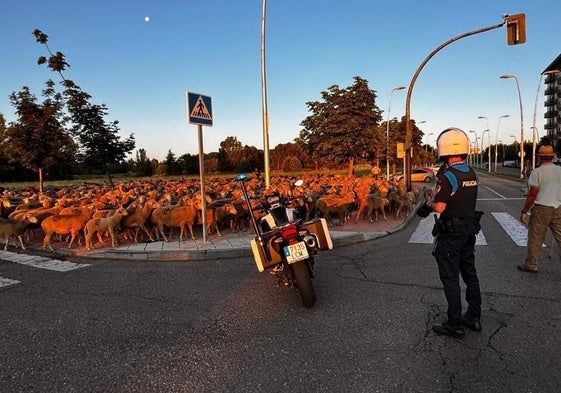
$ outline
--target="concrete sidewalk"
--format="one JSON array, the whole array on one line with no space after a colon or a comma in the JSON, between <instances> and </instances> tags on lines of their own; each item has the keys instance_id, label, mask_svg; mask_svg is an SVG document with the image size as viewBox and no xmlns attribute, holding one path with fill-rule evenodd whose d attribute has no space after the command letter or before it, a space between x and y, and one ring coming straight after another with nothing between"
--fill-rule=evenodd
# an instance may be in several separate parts
<instances>
[{"instance_id":1,"label":"concrete sidewalk","mask_svg":"<svg viewBox=\"0 0 561 393\"><path fill-rule=\"evenodd\" d=\"M201 228L196 228L195 232L196 240L188 239L181 242L176 239L168 242L162 241L136 243L122 240L120 245L116 247L109 247L107 241L104 245L94 244L95 249L89 251L82 245L74 245L72 249L68 249L66 243L62 242L53 243L54 252L42 250L41 245L42 239L38 239L26 245L29 250L41 251L42 255L73 256L104 259L155 260L165 260L176 261L218 259L245 257L252 257L250 246L250 241L254 236L253 232L249 229L237 232L222 230L222 237L218 237L214 234L203 241ZM364 219L360 220L355 224L354 220L346 222L344 226L334 225L329 227L334 246L337 247L370 240L386 236L403 228L415 213L404 219L388 216L386 221L381 216L378 222L371 223Z\"/></svg>"}]
</instances>

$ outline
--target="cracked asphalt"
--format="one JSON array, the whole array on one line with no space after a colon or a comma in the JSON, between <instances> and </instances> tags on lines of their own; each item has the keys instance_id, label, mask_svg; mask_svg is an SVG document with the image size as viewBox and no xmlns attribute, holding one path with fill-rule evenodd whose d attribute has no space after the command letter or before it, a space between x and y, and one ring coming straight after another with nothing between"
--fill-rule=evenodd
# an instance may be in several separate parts
<instances>
[{"instance_id":1,"label":"cracked asphalt","mask_svg":"<svg viewBox=\"0 0 561 393\"><path fill-rule=\"evenodd\" d=\"M538 275L517 271L525 247L516 247L489 213L482 222L488 245L476 247L476 263L481 283L483 332L468 332L462 340L433 334L431 325L445 318L446 304L430 245L407 243L419 220L415 216L406 227L392 235L323 252L317 258L314 285L318 301L312 309L302 308L298 293L288 288L278 288L269 273L258 274L250 258L173 262L85 259L78 260L91 266L64 273L46 271L0 261L0 275L20 280L21 284L0 288L0 392L430 392L519 392L552 393L561 391L561 263L556 252L550 260L544 248ZM512 215L519 210L519 201L505 203ZM484 211L497 202L481 202Z\"/></svg>"}]
</instances>

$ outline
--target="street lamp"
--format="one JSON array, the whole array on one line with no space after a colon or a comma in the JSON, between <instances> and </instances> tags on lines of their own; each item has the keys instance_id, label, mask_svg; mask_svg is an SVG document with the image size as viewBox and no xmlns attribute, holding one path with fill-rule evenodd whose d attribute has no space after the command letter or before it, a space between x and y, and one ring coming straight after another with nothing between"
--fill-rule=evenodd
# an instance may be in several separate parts
<instances>
[{"instance_id":1,"label":"street lamp","mask_svg":"<svg viewBox=\"0 0 561 393\"><path fill-rule=\"evenodd\" d=\"M516 151L516 146L518 143L517 139L515 135L510 135L510 137L514 138L515 148Z\"/></svg>"},{"instance_id":2,"label":"street lamp","mask_svg":"<svg viewBox=\"0 0 561 393\"><path fill-rule=\"evenodd\" d=\"M430 136L434 134L435 133L428 133L427 135L425 147L425 152L427 152L428 138Z\"/></svg>"},{"instance_id":3,"label":"street lamp","mask_svg":"<svg viewBox=\"0 0 561 393\"><path fill-rule=\"evenodd\" d=\"M482 162L483 160L483 150L484 136L486 132L489 134L488 139L489 144L488 149L488 161L490 161L490 151L491 147L490 142L490 130L488 129L482 131L481 142L481 150ZM490 170L490 167L489 168Z\"/></svg>"},{"instance_id":4,"label":"street lamp","mask_svg":"<svg viewBox=\"0 0 561 393\"><path fill-rule=\"evenodd\" d=\"M510 117L509 113L504 115L500 116L498 121L495 143L496 141L495 148L495 173L497 170L497 166L498 144L498 140L500 123L502 118ZM503 147L503 162L504 160L504 145Z\"/></svg>"},{"instance_id":5,"label":"street lamp","mask_svg":"<svg viewBox=\"0 0 561 393\"><path fill-rule=\"evenodd\" d=\"M524 157L524 134L523 119L523 115L522 100L520 90L518 79L515 75L506 74L499 77L502 79L507 79L511 78L515 80L517 88L519 101L520 111L520 178L523 179L524 177L524 167L523 163Z\"/></svg>"},{"instance_id":6,"label":"street lamp","mask_svg":"<svg viewBox=\"0 0 561 393\"><path fill-rule=\"evenodd\" d=\"M504 164L505 150L505 145L502 140L497 141L502 145L502 160ZM495 163L495 171L497 171L497 167Z\"/></svg>"},{"instance_id":7,"label":"street lamp","mask_svg":"<svg viewBox=\"0 0 561 393\"><path fill-rule=\"evenodd\" d=\"M489 145L488 150L489 148L488 155L488 171L490 174L491 170L491 146L490 131L488 137L488 143ZM479 119L485 119L487 127L487 130L491 130L489 128L488 120L486 116L478 116Z\"/></svg>"},{"instance_id":8,"label":"street lamp","mask_svg":"<svg viewBox=\"0 0 561 393\"><path fill-rule=\"evenodd\" d=\"M534 107L533 118L533 125L531 128L533 129L532 138L532 168L535 169L535 163L536 141L536 134L537 130L536 125L536 115L538 99L541 85L543 76L550 74L554 74L561 71L561 70L557 69L546 71L540 74L540 76L536 96Z\"/></svg>"},{"instance_id":9,"label":"street lamp","mask_svg":"<svg viewBox=\"0 0 561 393\"><path fill-rule=\"evenodd\" d=\"M390 119L391 103L394 90L395 91L404 90L406 86L399 86L392 89L390 95L389 103L388 108L388 114L386 128L386 179L389 179L390 175L389 168L389 125Z\"/></svg>"},{"instance_id":10,"label":"street lamp","mask_svg":"<svg viewBox=\"0 0 561 393\"><path fill-rule=\"evenodd\" d=\"M479 146L478 141L479 137L477 135L476 131L472 130L469 131L469 132L474 134L475 138L476 148L476 154L477 154L479 154ZM475 161L476 165L478 164L478 160L477 158L478 156L476 155L475 157Z\"/></svg>"}]
</instances>

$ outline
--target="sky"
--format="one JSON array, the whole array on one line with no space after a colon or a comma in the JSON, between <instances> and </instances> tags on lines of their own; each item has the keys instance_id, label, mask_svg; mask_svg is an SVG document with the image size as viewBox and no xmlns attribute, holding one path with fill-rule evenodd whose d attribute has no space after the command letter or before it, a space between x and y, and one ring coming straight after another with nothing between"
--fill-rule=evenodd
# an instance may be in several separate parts
<instances>
[{"instance_id":1,"label":"sky","mask_svg":"<svg viewBox=\"0 0 561 393\"><path fill-rule=\"evenodd\" d=\"M526 14L527 40L523 45L507 46L505 26L461 39L445 47L427 62L412 87L410 103L411 115L425 135L423 142L434 146L438 133L449 127L460 127L482 147L501 141L508 144L520 141L522 127L525 141L531 141L534 111L538 136L543 136L543 89L539 75L560 53L558 29L561 6L560 0L474 0L464 1L442 0L266 0L265 57L269 147L293 141L300 133L302 120L310 115L305 102L321 101L321 93L333 85L345 88L352 85L355 75L365 79L376 93L376 104L383 112L384 119L404 116L406 96L415 72L429 54L442 44L462 34L502 23L504 14ZM70 67L64 74L92 96L91 103L108 105L108 122L118 120L122 138L134 133L137 149L145 149L149 158L164 160L169 150L177 157L186 153L198 154L200 142L205 153L216 152L227 137L234 136L244 145L264 148L261 64L262 0L118 0L83 1L79 0L0 0L0 44L3 54L0 64L0 111L8 122L17 120L8 96L27 85L39 99L46 80L60 81L59 77L44 66L37 65L37 57L49 55L44 47L36 42L32 34L36 28L48 35L50 50L63 52ZM187 122L186 91L211 97L213 126L202 128L202 141L198 139L197 126ZM503 74L515 75L516 79L500 79ZM397 86L406 86L405 90L391 92Z\"/></svg>"}]
</instances>

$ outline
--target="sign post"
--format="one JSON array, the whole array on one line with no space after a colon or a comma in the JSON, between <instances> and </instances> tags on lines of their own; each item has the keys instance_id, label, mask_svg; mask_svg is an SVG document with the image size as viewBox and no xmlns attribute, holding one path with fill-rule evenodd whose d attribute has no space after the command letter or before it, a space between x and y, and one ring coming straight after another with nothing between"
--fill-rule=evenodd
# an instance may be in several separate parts
<instances>
[{"instance_id":1,"label":"sign post","mask_svg":"<svg viewBox=\"0 0 561 393\"><path fill-rule=\"evenodd\" d=\"M204 154L202 130L202 126L213 126L212 109L212 102L211 97L196 93L186 92L188 123L197 125L198 138L199 158L200 190L202 202L202 224L203 242L206 242L206 205L205 182Z\"/></svg>"}]
</instances>

